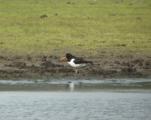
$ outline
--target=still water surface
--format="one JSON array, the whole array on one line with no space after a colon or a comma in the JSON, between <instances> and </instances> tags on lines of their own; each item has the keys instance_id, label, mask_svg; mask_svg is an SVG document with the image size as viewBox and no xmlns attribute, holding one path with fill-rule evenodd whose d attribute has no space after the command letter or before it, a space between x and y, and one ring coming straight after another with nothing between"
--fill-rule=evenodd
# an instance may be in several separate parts
<instances>
[{"instance_id":1,"label":"still water surface","mask_svg":"<svg viewBox=\"0 0 151 120\"><path fill-rule=\"evenodd\" d=\"M47 91L39 92L41 91L33 92L35 91L29 92L17 91L11 92L1 91L0 94L0 120L151 120L151 94L150 92L146 92L142 90L134 91L108 91L103 91L99 90L101 91L91 92L90 91L84 92L61 92Z\"/></svg>"}]
</instances>

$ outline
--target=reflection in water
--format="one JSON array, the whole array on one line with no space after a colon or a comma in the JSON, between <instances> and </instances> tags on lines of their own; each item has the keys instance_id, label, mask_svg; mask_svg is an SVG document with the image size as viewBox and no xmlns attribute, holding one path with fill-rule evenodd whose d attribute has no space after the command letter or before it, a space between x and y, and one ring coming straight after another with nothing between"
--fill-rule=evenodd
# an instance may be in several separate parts
<instances>
[{"instance_id":1,"label":"reflection in water","mask_svg":"<svg viewBox=\"0 0 151 120\"><path fill-rule=\"evenodd\" d=\"M68 90L72 91L88 89L113 89L117 88L126 89L130 88L133 89L135 88L140 89L151 89L151 79L105 79L103 80L0 80L0 91L3 90L56 90Z\"/></svg>"},{"instance_id":2,"label":"reflection in water","mask_svg":"<svg viewBox=\"0 0 151 120\"><path fill-rule=\"evenodd\" d=\"M68 86L71 92L74 91L74 87L75 87L74 83L71 81L69 81L68 84Z\"/></svg>"},{"instance_id":3,"label":"reflection in water","mask_svg":"<svg viewBox=\"0 0 151 120\"><path fill-rule=\"evenodd\" d=\"M90 92L86 91L88 92L0 92L0 120L150 120L151 116L151 93L127 92L122 92L124 93L118 92Z\"/></svg>"}]
</instances>

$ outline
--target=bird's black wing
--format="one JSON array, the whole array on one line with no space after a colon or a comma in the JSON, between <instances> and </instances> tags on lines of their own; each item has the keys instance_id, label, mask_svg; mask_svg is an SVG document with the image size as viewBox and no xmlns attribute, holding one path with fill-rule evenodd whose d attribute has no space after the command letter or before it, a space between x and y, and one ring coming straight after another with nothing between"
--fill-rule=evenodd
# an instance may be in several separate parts
<instances>
[{"instance_id":1,"label":"bird's black wing","mask_svg":"<svg viewBox=\"0 0 151 120\"><path fill-rule=\"evenodd\" d=\"M88 63L93 64L92 61L87 61L82 58L75 58L74 63L77 64L83 64Z\"/></svg>"}]
</instances>

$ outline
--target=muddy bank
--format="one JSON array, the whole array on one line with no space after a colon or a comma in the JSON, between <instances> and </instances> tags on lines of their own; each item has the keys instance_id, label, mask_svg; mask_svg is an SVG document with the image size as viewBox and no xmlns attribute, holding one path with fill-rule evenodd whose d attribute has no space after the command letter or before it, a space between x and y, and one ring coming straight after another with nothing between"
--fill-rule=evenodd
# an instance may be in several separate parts
<instances>
[{"instance_id":1,"label":"muddy bank","mask_svg":"<svg viewBox=\"0 0 151 120\"><path fill-rule=\"evenodd\" d=\"M0 79L45 79L56 78L58 79L63 77L64 78L74 78L72 77L79 79L83 78L88 79L92 77L97 79L104 78L109 78L116 77L120 78L131 77L150 77L151 75L151 57L128 56L104 57L105 56L95 57L86 57L87 60L90 60L94 62L94 65L83 68L78 70L80 72L77 74L75 74L75 70L72 68L66 63L60 63L59 60L60 56L38 56L34 57L30 56L14 56L8 57L0 56Z\"/></svg>"}]
</instances>

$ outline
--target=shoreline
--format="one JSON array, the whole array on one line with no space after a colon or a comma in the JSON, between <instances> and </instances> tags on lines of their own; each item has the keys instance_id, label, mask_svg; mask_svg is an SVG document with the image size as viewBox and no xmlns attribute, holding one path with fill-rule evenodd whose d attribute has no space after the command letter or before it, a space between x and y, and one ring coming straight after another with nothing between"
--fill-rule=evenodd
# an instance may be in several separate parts
<instances>
[{"instance_id":1,"label":"shoreline","mask_svg":"<svg viewBox=\"0 0 151 120\"><path fill-rule=\"evenodd\" d=\"M74 69L70 67L67 63L60 63L59 60L60 56L50 56L40 55L42 56L37 56L33 57L29 56L14 56L8 57L0 56L0 79L58 79L65 78L70 79L74 78L79 79L90 79L117 78L151 78L151 58L149 57L142 57L136 56L138 57L127 56L107 57L91 57L89 56L85 58L92 61L95 63L93 66L89 66L78 70L80 72L76 75Z\"/></svg>"},{"instance_id":2,"label":"shoreline","mask_svg":"<svg viewBox=\"0 0 151 120\"><path fill-rule=\"evenodd\" d=\"M76 79L66 80L65 79L63 80L26 80L0 80L0 91L19 91L17 90L22 91L89 91L108 90L139 90L141 89L146 90L150 90L151 88L151 79L113 79L95 80L74 80ZM70 83L74 84L73 85L73 87L70 86Z\"/></svg>"},{"instance_id":3,"label":"shoreline","mask_svg":"<svg viewBox=\"0 0 151 120\"><path fill-rule=\"evenodd\" d=\"M0 91L21 91L78 91L92 91L109 90L113 90L111 91L120 90L120 91L127 90L151 90L151 79L114 79L96 80L77 80L71 79L73 80L61 80L63 81L57 80L19 80L0 80ZM75 86L73 87L72 87L68 84L72 83Z\"/></svg>"}]
</instances>

